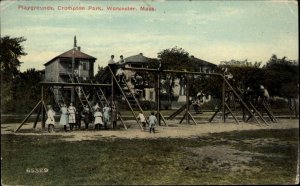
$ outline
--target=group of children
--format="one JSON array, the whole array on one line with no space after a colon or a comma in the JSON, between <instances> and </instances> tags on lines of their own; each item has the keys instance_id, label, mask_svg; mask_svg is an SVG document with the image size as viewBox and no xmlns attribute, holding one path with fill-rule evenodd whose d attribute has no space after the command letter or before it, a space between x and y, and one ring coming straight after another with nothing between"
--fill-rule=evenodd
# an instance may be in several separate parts
<instances>
[{"instance_id":1,"label":"group of children","mask_svg":"<svg viewBox=\"0 0 300 186\"><path fill-rule=\"evenodd\" d=\"M84 107L82 112L80 112L74 107L72 103L67 108L66 104L62 104L60 111L61 112L59 124L64 127L64 131L67 131L67 126L69 125L71 131L75 128L80 129L81 125L82 119L85 124L86 131L89 127L89 124L93 123L95 127L95 130L100 130L104 124L104 129L107 129L107 125L110 121L112 124L112 128L115 129L117 128L117 124L118 114L117 110L114 106L111 108L106 105L103 108L101 113L101 107L97 104L91 109L87 106ZM146 129L146 124L148 121L150 130L148 131L155 133L155 126L158 122L156 117L152 111L147 121L145 117L141 111L137 117L142 124L144 129ZM48 107L46 125L48 125L48 130L49 132L54 128L55 124L55 113L50 104Z\"/></svg>"},{"instance_id":2,"label":"group of children","mask_svg":"<svg viewBox=\"0 0 300 186\"><path fill-rule=\"evenodd\" d=\"M151 112L151 114L148 119L149 126L149 130L150 134L152 130L154 134L155 132L155 127L158 122L156 116L155 118L154 112ZM146 129L146 125L147 121L145 117L141 111L137 117L137 120L138 118L141 123L142 123L144 131Z\"/></svg>"},{"instance_id":3,"label":"group of children","mask_svg":"<svg viewBox=\"0 0 300 186\"><path fill-rule=\"evenodd\" d=\"M107 129L107 125L110 121L111 120L113 129L116 129L117 125L117 117L118 117L116 108L114 106L112 109L106 105L103 107L102 112L100 107L98 103L90 110L89 106L86 105L81 112L77 110L76 109L73 105L71 102L68 108L66 104L62 104L60 111L61 113L60 117L59 124L60 125L64 127L64 131L67 131L67 126L69 125L71 131L75 128L80 129L82 120L84 121L86 131L89 127L89 124L93 123L95 126L95 130L100 130L104 124L104 128ZM55 113L51 105L48 105L48 107L46 125L48 125L48 130L50 133L50 128L54 128L55 122L55 118L54 120ZM111 112L111 119L110 117L110 110Z\"/></svg>"}]
</instances>

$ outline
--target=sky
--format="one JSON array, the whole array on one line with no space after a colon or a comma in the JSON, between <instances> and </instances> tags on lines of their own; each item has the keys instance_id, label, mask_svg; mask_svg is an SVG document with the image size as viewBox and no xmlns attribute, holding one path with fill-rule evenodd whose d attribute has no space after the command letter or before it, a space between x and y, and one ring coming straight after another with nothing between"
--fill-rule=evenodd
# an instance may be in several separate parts
<instances>
[{"instance_id":1,"label":"sky","mask_svg":"<svg viewBox=\"0 0 300 186\"><path fill-rule=\"evenodd\" d=\"M21 58L22 64L19 70L24 71L29 68L40 70L44 69L44 64L53 58L73 48L74 35L77 39L77 45L81 47L81 51L97 58L95 65L106 66L110 57L113 53L117 60L120 55L127 57L141 53L148 57L157 58L157 53L163 50L175 47L182 48L191 55L218 65L221 61L242 60L267 62L274 53L280 58L285 56L290 60L299 60L298 31L298 1L281 1L277 0L263 1L180 1L150 0L112 1L87 0L77 1L64 0L56 1L34 1L1 1L1 36L23 37L27 39L23 44L27 55ZM109 11L107 7L135 8L134 11L122 10ZM89 10L89 6L100 7L100 10ZM38 9L32 7L45 7L52 8L52 10ZM139 8L146 7L153 11L144 11ZM63 8L71 8L76 10L67 10Z\"/></svg>"}]
</instances>

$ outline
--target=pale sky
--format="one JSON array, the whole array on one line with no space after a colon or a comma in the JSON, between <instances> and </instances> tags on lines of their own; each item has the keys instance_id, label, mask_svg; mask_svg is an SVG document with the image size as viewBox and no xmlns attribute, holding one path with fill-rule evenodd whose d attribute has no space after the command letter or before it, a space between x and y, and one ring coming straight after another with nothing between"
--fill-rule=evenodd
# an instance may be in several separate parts
<instances>
[{"instance_id":1,"label":"pale sky","mask_svg":"<svg viewBox=\"0 0 300 186\"><path fill-rule=\"evenodd\" d=\"M285 56L292 60L298 60L298 5L297 1L200 1L166 1L162 0L102 1L85 0L79 1L61 0L63 1L1 1L1 36L24 37L28 40L23 43L28 55L21 58L21 71L31 68L44 69L43 64L58 55L73 48L74 34L77 38L77 45L81 47L81 51L97 58L95 66L106 66L111 54L115 55L117 60L120 55L127 57L141 53L148 57L156 58L158 52L176 46L180 47L196 57L216 64L231 59L238 60L259 61L266 62L274 53L280 58ZM120 7L135 7L137 11L108 11L107 6ZM55 10L23 10L20 6L38 6L43 7L51 6ZM84 7L86 10L58 10L59 6ZM102 11L87 10L89 6L100 6ZM155 11L140 11L141 6L155 8Z\"/></svg>"}]
</instances>

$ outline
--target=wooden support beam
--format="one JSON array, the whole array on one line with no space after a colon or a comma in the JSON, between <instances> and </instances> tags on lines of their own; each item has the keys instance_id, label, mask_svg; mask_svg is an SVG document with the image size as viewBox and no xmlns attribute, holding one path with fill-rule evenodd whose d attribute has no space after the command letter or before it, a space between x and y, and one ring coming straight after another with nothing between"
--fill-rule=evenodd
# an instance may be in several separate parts
<instances>
[{"instance_id":1,"label":"wooden support beam","mask_svg":"<svg viewBox=\"0 0 300 186\"><path fill-rule=\"evenodd\" d=\"M222 103L221 103L216 111L213 115L209 120L209 122L213 122L212 121L217 114L222 108Z\"/></svg>"},{"instance_id":2,"label":"wooden support beam","mask_svg":"<svg viewBox=\"0 0 300 186\"><path fill-rule=\"evenodd\" d=\"M185 113L179 123L181 124L186 116L187 116L187 113Z\"/></svg>"},{"instance_id":3,"label":"wooden support beam","mask_svg":"<svg viewBox=\"0 0 300 186\"><path fill-rule=\"evenodd\" d=\"M167 124L165 119L163 115L160 113L159 114L160 116L166 126L168 127L168 124Z\"/></svg>"},{"instance_id":4,"label":"wooden support beam","mask_svg":"<svg viewBox=\"0 0 300 186\"><path fill-rule=\"evenodd\" d=\"M122 87L121 87L113 73L113 72L109 66L108 67L109 71L110 71L112 76L114 80L114 81L120 90L126 101L135 119L137 123L143 131L143 128L138 119L137 118L137 117L134 112L132 107L131 106L131 105L126 96L123 90L122 91Z\"/></svg>"},{"instance_id":5,"label":"wooden support beam","mask_svg":"<svg viewBox=\"0 0 300 186\"><path fill-rule=\"evenodd\" d=\"M24 124L36 109L41 103L43 101L40 100L32 110L21 123L19 127L14 131L17 132L18 132L18 131Z\"/></svg>"},{"instance_id":6,"label":"wooden support beam","mask_svg":"<svg viewBox=\"0 0 300 186\"><path fill-rule=\"evenodd\" d=\"M36 128L37 123L40 116L41 112L43 108L43 107L44 106L40 105L38 113L36 119L34 123L33 128Z\"/></svg>"},{"instance_id":7,"label":"wooden support beam","mask_svg":"<svg viewBox=\"0 0 300 186\"><path fill-rule=\"evenodd\" d=\"M239 122L235 116L234 115L232 111L229 106L225 103L226 108L227 108L237 123L238 125L239 123Z\"/></svg>"},{"instance_id":8,"label":"wooden support beam","mask_svg":"<svg viewBox=\"0 0 300 186\"><path fill-rule=\"evenodd\" d=\"M79 86L83 86L81 87L88 86L101 87L105 86L103 87L107 86L105 87L113 86L110 84L99 84L95 83L97 84L93 83L95 84L91 83L69 83L53 82L41 82L39 83L45 86L73 86L71 87Z\"/></svg>"},{"instance_id":9,"label":"wooden support beam","mask_svg":"<svg viewBox=\"0 0 300 186\"><path fill-rule=\"evenodd\" d=\"M190 117L194 123L196 126L197 124L197 123L194 118L191 114L192 113L188 112L188 117Z\"/></svg>"}]
</instances>

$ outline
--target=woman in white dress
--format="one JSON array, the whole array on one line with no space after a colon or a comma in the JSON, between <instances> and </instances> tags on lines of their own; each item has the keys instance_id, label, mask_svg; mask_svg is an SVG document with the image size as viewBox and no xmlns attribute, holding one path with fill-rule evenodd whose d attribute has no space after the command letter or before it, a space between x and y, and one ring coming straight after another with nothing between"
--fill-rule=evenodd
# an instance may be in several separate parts
<instances>
[{"instance_id":1,"label":"woman in white dress","mask_svg":"<svg viewBox=\"0 0 300 186\"><path fill-rule=\"evenodd\" d=\"M103 123L102 118L102 113L100 112L100 108L97 108L95 112L94 113L94 122L95 128L96 130L100 130Z\"/></svg>"},{"instance_id":2,"label":"woman in white dress","mask_svg":"<svg viewBox=\"0 0 300 186\"><path fill-rule=\"evenodd\" d=\"M70 130L73 130L74 127L76 122L76 109L73 105L73 103L70 103L70 106L68 108L69 117L68 117L70 128Z\"/></svg>"},{"instance_id":3,"label":"woman in white dress","mask_svg":"<svg viewBox=\"0 0 300 186\"><path fill-rule=\"evenodd\" d=\"M64 131L67 131L68 117L68 110L66 106L66 104L63 104L61 108L61 113L60 122L59 124L63 126L64 126Z\"/></svg>"}]
</instances>

